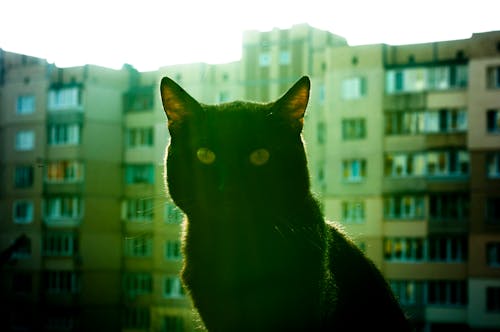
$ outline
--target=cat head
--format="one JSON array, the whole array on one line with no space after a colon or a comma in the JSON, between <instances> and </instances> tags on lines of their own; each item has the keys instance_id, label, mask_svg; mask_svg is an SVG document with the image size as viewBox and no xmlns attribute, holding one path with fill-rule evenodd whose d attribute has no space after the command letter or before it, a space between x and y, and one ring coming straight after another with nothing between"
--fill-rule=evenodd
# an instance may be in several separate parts
<instances>
[{"instance_id":1,"label":"cat head","mask_svg":"<svg viewBox=\"0 0 500 332\"><path fill-rule=\"evenodd\" d=\"M304 115L309 98L310 82L308 77L302 77L278 100L268 103L260 103L236 101L219 105L206 105L198 102L176 83L168 77L164 77L161 82L161 96L171 138L168 149L166 168L168 189L171 196L178 206L188 214L198 210L207 213L212 209L219 209L223 207L244 210L254 209L272 204L290 206L291 195L303 195L309 188L306 160L301 137Z\"/></svg>"}]
</instances>

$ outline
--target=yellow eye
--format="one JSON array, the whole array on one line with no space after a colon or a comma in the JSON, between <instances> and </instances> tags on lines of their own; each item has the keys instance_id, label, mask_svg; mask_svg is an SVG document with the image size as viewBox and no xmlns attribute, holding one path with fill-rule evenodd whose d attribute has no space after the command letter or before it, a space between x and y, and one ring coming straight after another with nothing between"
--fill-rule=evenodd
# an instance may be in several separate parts
<instances>
[{"instance_id":1,"label":"yellow eye","mask_svg":"<svg viewBox=\"0 0 500 332\"><path fill-rule=\"evenodd\" d=\"M207 148L199 148L196 153L198 160L202 163L207 165L211 164L215 161L216 157L215 153L209 149Z\"/></svg>"},{"instance_id":2,"label":"yellow eye","mask_svg":"<svg viewBox=\"0 0 500 332\"><path fill-rule=\"evenodd\" d=\"M267 163L269 159L270 155L269 151L263 148L254 151L250 154L249 158L251 163L256 166L261 166Z\"/></svg>"}]
</instances>

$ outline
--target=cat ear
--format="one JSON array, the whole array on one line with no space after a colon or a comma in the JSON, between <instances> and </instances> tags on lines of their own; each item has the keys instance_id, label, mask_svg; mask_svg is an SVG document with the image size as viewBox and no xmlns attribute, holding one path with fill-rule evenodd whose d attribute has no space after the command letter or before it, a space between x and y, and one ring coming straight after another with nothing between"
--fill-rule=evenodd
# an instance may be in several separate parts
<instances>
[{"instance_id":1,"label":"cat ear","mask_svg":"<svg viewBox=\"0 0 500 332\"><path fill-rule=\"evenodd\" d=\"M277 101L276 101L273 112L279 114L285 121L289 123L291 127L300 130L302 129L304 116L309 99L310 83L309 77L303 76Z\"/></svg>"},{"instance_id":2,"label":"cat ear","mask_svg":"<svg viewBox=\"0 0 500 332\"><path fill-rule=\"evenodd\" d=\"M168 127L183 122L188 117L192 116L193 114L201 109L201 105L182 88L170 78L165 77L161 80L160 91L164 110L168 119Z\"/></svg>"}]
</instances>

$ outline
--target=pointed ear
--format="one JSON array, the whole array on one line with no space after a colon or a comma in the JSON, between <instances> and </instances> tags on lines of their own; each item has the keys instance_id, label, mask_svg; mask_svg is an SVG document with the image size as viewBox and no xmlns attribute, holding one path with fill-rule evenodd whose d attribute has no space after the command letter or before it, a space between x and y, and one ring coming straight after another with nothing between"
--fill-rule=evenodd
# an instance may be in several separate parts
<instances>
[{"instance_id":1,"label":"pointed ear","mask_svg":"<svg viewBox=\"0 0 500 332\"><path fill-rule=\"evenodd\" d=\"M168 127L184 122L182 121L191 116L197 111L201 110L201 105L182 88L170 78L165 77L161 80L160 91L164 110L168 119Z\"/></svg>"},{"instance_id":2,"label":"pointed ear","mask_svg":"<svg viewBox=\"0 0 500 332\"><path fill-rule=\"evenodd\" d=\"M275 103L273 113L278 114L293 128L300 130L302 129L304 116L309 99L310 83L309 77L303 76Z\"/></svg>"}]
</instances>

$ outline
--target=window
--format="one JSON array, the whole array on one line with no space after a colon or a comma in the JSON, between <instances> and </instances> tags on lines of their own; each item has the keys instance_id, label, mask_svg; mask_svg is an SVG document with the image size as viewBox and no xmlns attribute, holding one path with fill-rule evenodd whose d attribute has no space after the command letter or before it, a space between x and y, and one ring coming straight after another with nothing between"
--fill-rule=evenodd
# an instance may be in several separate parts
<instances>
[{"instance_id":1,"label":"window","mask_svg":"<svg viewBox=\"0 0 500 332\"><path fill-rule=\"evenodd\" d=\"M437 151L435 152L431 152L427 153L427 174L429 175L433 175L437 176L446 174L448 160L447 155L445 151Z\"/></svg>"},{"instance_id":2,"label":"window","mask_svg":"<svg viewBox=\"0 0 500 332\"><path fill-rule=\"evenodd\" d=\"M181 332L185 331L184 326L184 322L183 317L179 316L170 315L166 315L165 317L164 315L163 326L163 331L174 332Z\"/></svg>"},{"instance_id":3,"label":"window","mask_svg":"<svg viewBox=\"0 0 500 332\"><path fill-rule=\"evenodd\" d=\"M57 256L61 257L63 256L67 257L74 256L78 251L78 241L76 233L62 232L50 232L45 234L44 235L42 241L42 251L44 256Z\"/></svg>"},{"instance_id":4,"label":"window","mask_svg":"<svg viewBox=\"0 0 500 332\"><path fill-rule=\"evenodd\" d=\"M404 153L392 154L386 155L385 167L385 171L386 175L394 177L403 177L413 175L412 155Z\"/></svg>"},{"instance_id":5,"label":"window","mask_svg":"<svg viewBox=\"0 0 500 332\"><path fill-rule=\"evenodd\" d=\"M222 91L218 93L216 97L216 103L221 103L228 102L230 100L230 96L229 92L225 91Z\"/></svg>"},{"instance_id":6,"label":"window","mask_svg":"<svg viewBox=\"0 0 500 332\"><path fill-rule=\"evenodd\" d=\"M166 260L174 261L178 261L182 259L181 246L181 242L178 240L169 240L167 241L166 242L166 250L165 254Z\"/></svg>"},{"instance_id":7,"label":"window","mask_svg":"<svg viewBox=\"0 0 500 332\"><path fill-rule=\"evenodd\" d=\"M271 55L268 53L261 53L258 60L260 68L261 67L269 67L271 63Z\"/></svg>"},{"instance_id":8,"label":"window","mask_svg":"<svg viewBox=\"0 0 500 332\"><path fill-rule=\"evenodd\" d=\"M349 223L363 223L365 220L365 207L363 201L344 201L341 203L342 213L342 222Z\"/></svg>"},{"instance_id":9,"label":"window","mask_svg":"<svg viewBox=\"0 0 500 332\"><path fill-rule=\"evenodd\" d=\"M289 65L291 62L291 55L289 51L283 50L279 52L279 64L282 65Z\"/></svg>"},{"instance_id":10,"label":"window","mask_svg":"<svg viewBox=\"0 0 500 332\"><path fill-rule=\"evenodd\" d=\"M386 74L386 90L389 94L393 93L404 92L416 92L423 91L427 87L426 85L427 71L423 68L402 69L394 70L388 70Z\"/></svg>"},{"instance_id":11,"label":"window","mask_svg":"<svg viewBox=\"0 0 500 332\"><path fill-rule=\"evenodd\" d=\"M429 195L429 213L430 221L436 222L447 221L462 222L467 220L469 216L469 205L470 199L468 195L464 193L433 193Z\"/></svg>"},{"instance_id":12,"label":"window","mask_svg":"<svg viewBox=\"0 0 500 332\"><path fill-rule=\"evenodd\" d=\"M46 168L46 181L54 183L71 182L83 181L83 165L81 162L73 161L52 161L54 162L49 162Z\"/></svg>"},{"instance_id":13,"label":"window","mask_svg":"<svg viewBox=\"0 0 500 332\"><path fill-rule=\"evenodd\" d=\"M500 152L496 152L488 153L486 157L487 171L487 176L490 178L500 178Z\"/></svg>"},{"instance_id":14,"label":"window","mask_svg":"<svg viewBox=\"0 0 500 332\"><path fill-rule=\"evenodd\" d=\"M428 305L441 306L457 306L462 307L468 304L468 297L467 282L459 280L438 280L434 281L427 281L427 292L426 297Z\"/></svg>"},{"instance_id":15,"label":"window","mask_svg":"<svg viewBox=\"0 0 500 332\"><path fill-rule=\"evenodd\" d=\"M470 156L468 151L451 151L450 154L450 174L460 176L467 175L469 172Z\"/></svg>"},{"instance_id":16,"label":"window","mask_svg":"<svg viewBox=\"0 0 500 332\"><path fill-rule=\"evenodd\" d=\"M467 176L469 171L469 152L462 150L453 150L449 151L435 151L411 153L396 153L386 155L385 166L385 175L393 177L424 176L440 177Z\"/></svg>"},{"instance_id":17,"label":"window","mask_svg":"<svg viewBox=\"0 0 500 332\"><path fill-rule=\"evenodd\" d=\"M423 196L407 195L393 195L395 196L384 197L384 215L385 219L412 220L419 219L423 219L425 216L425 204Z\"/></svg>"},{"instance_id":18,"label":"window","mask_svg":"<svg viewBox=\"0 0 500 332\"><path fill-rule=\"evenodd\" d=\"M72 294L80 292L80 277L75 271L69 271L57 270L55 271L48 271L44 272L43 279L43 288L46 292L51 293Z\"/></svg>"},{"instance_id":19,"label":"window","mask_svg":"<svg viewBox=\"0 0 500 332\"><path fill-rule=\"evenodd\" d=\"M47 138L48 136L48 145L76 145L80 144L81 140L81 126L78 124L54 124L50 126L49 124Z\"/></svg>"},{"instance_id":20,"label":"window","mask_svg":"<svg viewBox=\"0 0 500 332\"><path fill-rule=\"evenodd\" d=\"M167 298L180 298L184 297L185 292L184 291L180 280L178 276L166 276L164 279L164 296Z\"/></svg>"},{"instance_id":21,"label":"window","mask_svg":"<svg viewBox=\"0 0 500 332\"><path fill-rule=\"evenodd\" d=\"M318 122L317 125L316 135L316 139L318 144L322 145L325 143L326 139L326 127L324 122Z\"/></svg>"},{"instance_id":22,"label":"window","mask_svg":"<svg viewBox=\"0 0 500 332\"><path fill-rule=\"evenodd\" d=\"M466 65L455 65L457 66L453 66L449 69L451 70L450 75L450 85L451 87L462 88L466 87L468 84L468 66Z\"/></svg>"},{"instance_id":23,"label":"window","mask_svg":"<svg viewBox=\"0 0 500 332\"><path fill-rule=\"evenodd\" d=\"M129 148L140 147L149 147L153 146L153 127L145 127L143 128L133 128L127 129L126 135L127 139L127 145Z\"/></svg>"},{"instance_id":24,"label":"window","mask_svg":"<svg viewBox=\"0 0 500 332\"><path fill-rule=\"evenodd\" d=\"M432 90L444 90L452 88L463 88L467 86L468 82L468 69L467 65L449 65L445 66L414 68L394 69L386 71L386 92L389 94L427 91Z\"/></svg>"},{"instance_id":25,"label":"window","mask_svg":"<svg viewBox=\"0 0 500 332\"><path fill-rule=\"evenodd\" d=\"M127 165L125 170L126 182L128 184L154 184L154 169L153 165L143 164L137 164L135 165Z\"/></svg>"},{"instance_id":26,"label":"window","mask_svg":"<svg viewBox=\"0 0 500 332\"><path fill-rule=\"evenodd\" d=\"M23 236L18 237L13 243L15 245L15 249L12 255L13 258L22 259L30 258L32 249L31 243L31 239L30 238L23 235Z\"/></svg>"},{"instance_id":27,"label":"window","mask_svg":"<svg viewBox=\"0 0 500 332\"><path fill-rule=\"evenodd\" d=\"M467 112L464 110L445 110L439 112L445 112L446 125L444 123L444 131L451 132L465 132L467 129Z\"/></svg>"},{"instance_id":28,"label":"window","mask_svg":"<svg viewBox=\"0 0 500 332\"><path fill-rule=\"evenodd\" d=\"M124 100L125 110L127 112L139 112L152 110L154 103L155 96L153 90L153 86L144 86L135 89L125 94ZM182 75L177 73L175 80L180 84L182 80Z\"/></svg>"},{"instance_id":29,"label":"window","mask_svg":"<svg viewBox=\"0 0 500 332\"><path fill-rule=\"evenodd\" d=\"M404 75L402 71L396 71L394 74L394 90L397 91L402 91L404 86ZM392 74L391 72L390 74Z\"/></svg>"},{"instance_id":30,"label":"window","mask_svg":"<svg viewBox=\"0 0 500 332\"><path fill-rule=\"evenodd\" d=\"M81 199L77 196L60 196L58 197L51 197L46 200L44 205L45 209L45 217L52 220L65 219L78 219L82 217L82 203Z\"/></svg>"},{"instance_id":31,"label":"window","mask_svg":"<svg viewBox=\"0 0 500 332\"><path fill-rule=\"evenodd\" d=\"M414 68L410 69L406 69L404 73L404 87L406 91L411 92L416 92L423 91L428 88L427 79L428 70L424 68Z\"/></svg>"},{"instance_id":32,"label":"window","mask_svg":"<svg viewBox=\"0 0 500 332\"><path fill-rule=\"evenodd\" d=\"M360 139L365 138L366 134L365 123L365 119L361 118L354 119L342 119L342 139L347 140Z\"/></svg>"},{"instance_id":33,"label":"window","mask_svg":"<svg viewBox=\"0 0 500 332\"><path fill-rule=\"evenodd\" d=\"M67 87L65 88L55 89L49 90L48 97L48 110L58 110L79 107L81 106L81 89L77 87Z\"/></svg>"},{"instance_id":34,"label":"window","mask_svg":"<svg viewBox=\"0 0 500 332\"><path fill-rule=\"evenodd\" d=\"M354 159L352 160L345 160L342 162L343 174L343 180L349 182L359 182L363 180L366 176L366 161L363 159Z\"/></svg>"},{"instance_id":35,"label":"window","mask_svg":"<svg viewBox=\"0 0 500 332\"><path fill-rule=\"evenodd\" d=\"M385 114L385 130L386 134L391 135L403 135L424 133L424 112L390 112Z\"/></svg>"},{"instance_id":36,"label":"window","mask_svg":"<svg viewBox=\"0 0 500 332\"><path fill-rule=\"evenodd\" d=\"M17 200L19 201L14 201L13 206L13 214L14 222L17 223L29 223L33 221L33 203L32 201L24 200Z\"/></svg>"},{"instance_id":37,"label":"window","mask_svg":"<svg viewBox=\"0 0 500 332\"><path fill-rule=\"evenodd\" d=\"M326 89L325 84L320 84L319 87L319 103L320 105L324 105L326 98Z\"/></svg>"},{"instance_id":38,"label":"window","mask_svg":"<svg viewBox=\"0 0 500 332\"><path fill-rule=\"evenodd\" d=\"M462 237L432 237L428 239L428 260L432 262L458 263L465 262L467 258L468 243L466 238Z\"/></svg>"},{"instance_id":39,"label":"window","mask_svg":"<svg viewBox=\"0 0 500 332\"><path fill-rule=\"evenodd\" d=\"M486 244L486 252L487 264L488 266L497 268L500 267L500 242L490 242Z\"/></svg>"},{"instance_id":40,"label":"window","mask_svg":"<svg viewBox=\"0 0 500 332\"><path fill-rule=\"evenodd\" d=\"M124 247L125 251L125 256L132 257L151 257L152 254L153 240L151 235L142 235L138 236L125 237L125 243Z\"/></svg>"},{"instance_id":41,"label":"window","mask_svg":"<svg viewBox=\"0 0 500 332\"><path fill-rule=\"evenodd\" d=\"M353 77L355 78L344 79L341 84L341 94L343 99L348 100L358 99L366 95L366 89L367 91L366 83L366 79L363 77Z\"/></svg>"},{"instance_id":42,"label":"window","mask_svg":"<svg viewBox=\"0 0 500 332\"><path fill-rule=\"evenodd\" d=\"M384 241L384 254L385 260L389 261L408 262L420 261L424 261L425 243L423 238L386 238Z\"/></svg>"},{"instance_id":43,"label":"window","mask_svg":"<svg viewBox=\"0 0 500 332\"><path fill-rule=\"evenodd\" d=\"M487 68L487 87L493 89L500 88L500 66L495 66Z\"/></svg>"},{"instance_id":44,"label":"window","mask_svg":"<svg viewBox=\"0 0 500 332\"><path fill-rule=\"evenodd\" d=\"M500 133L500 111L496 109L494 110L489 110L486 112L487 130L490 133Z\"/></svg>"},{"instance_id":45,"label":"window","mask_svg":"<svg viewBox=\"0 0 500 332\"><path fill-rule=\"evenodd\" d=\"M500 225L500 197L488 197L486 201L486 222L490 224L493 224Z\"/></svg>"},{"instance_id":46,"label":"window","mask_svg":"<svg viewBox=\"0 0 500 332\"><path fill-rule=\"evenodd\" d=\"M325 182L325 176L324 167L323 165L319 165L317 171L317 180L319 184L322 188L323 192L324 190L326 185Z\"/></svg>"},{"instance_id":47,"label":"window","mask_svg":"<svg viewBox=\"0 0 500 332\"><path fill-rule=\"evenodd\" d=\"M150 312L149 307L125 307L123 314L123 327L126 329L149 329L150 325Z\"/></svg>"},{"instance_id":48,"label":"window","mask_svg":"<svg viewBox=\"0 0 500 332\"><path fill-rule=\"evenodd\" d=\"M152 292L152 275L149 273L135 273L131 272L133 273L128 273L124 275L124 285L125 293L130 296L149 294Z\"/></svg>"},{"instance_id":49,"label":"window","mask_svg":"<svg viewBox=\"0 0 500 332\"><path fill-rule=\"evenodd\" d=\"M167 202L165 208L165 222L175 224L179 224L181 223L183 219L183 215L181 211L175 204L171 202Z\"/></svg>"},{"instance_id":50,"label":"window","mask_svg":"<svg viewBox=\"0 0 500 332\"><path fill-rule=\"evenodd\" d=\"M433 68L429 68L428 71L428 86L433 88L437 90L443 90L448 88L449 86L450 68L448 67L435 67Z\"/></svg>"},{"instance_id":51,"label":"window","mask_svg":"<svg viewBox=\"0 0 500 332\"><path fill-rule=\"evenodd\" d=\"M35 136L34 131L20 131L16 133L15 142L15 149L19 151L28 151L33 149L34 148Z\"/></svg>"},{"instance_id":52,"label":"window","mask_svg":"<svg viewBox=\"0 0 500 332\"><path fill-rule=\"evenodd\" d=\"M466 261L467 257L467 239L464 237L432 237L428 239L418 238L412 238L398 237L396 238L388 238L384 239L384 256L386 261L403 262L421 262L425 261L432 262L457 263L462 263Z\"/></svg>"},{"instance_id":53,"label":"window","mask_svg":"<svg viewBox=\"0 0 500 332\"><path fill-rule=\"evenodd\" d=\"M16 188L27 188L32 187L34 179L34 170L32 166L16 166L15 168L14 183Z\"/></svg>"},{"instance_id":54,"label":"window","mask_svg":"<svg viewBox=\"0 0 500 332\"><path fill-rule=\"evenodd\" d=\"M399 281L390 281L390 285L393 292L400 304L405 305L412 305L416 304L417 296L418 296L417 291L417 282L415 281L397 280Z\"/></svg>"},{"instance_id":55,"label":"window","mask_svg":"<svg viewBox=\"0 0 500 332\"><path fill-rule=\"evenodd\" d=\"M500 287L487 287L486 290L486 308L487 312L500 313Z\"/></svg>"},{"instance_id":56,"label":"window","mask_svg":"<svg viewBox=\"0 0 500 332\"><path fill-rule=\"evenodd\" d=\"M125 202L125 212L124 219L133 222L139 222L150 221L153 219L154 215L153 203L153 199L149 198L140 198L138 199L130 199Z\"/></svg>"},{"instance_id":57,"label":"window","mask_svg":"<svg viewBox=\"0 0 500 332\"><path fill-rule=\"evenodd\" d=\"M466 151L436 151L432 152L427 152L427 174L431 176L458 176L467 175L469 171L469 153Z\"/></svg>"},{"instance_id":58,"label":"window","mask_svg":"<svg viewBox=\"0 0 500 332\"><path fill-rule=\"evenodd\" d=\"M28 114L32 114L35 110L35 97L31 95L26 95L24 96L20 96L17 98L16 109L16 113L21 115Z\"/></svg>"}]
</instances>

